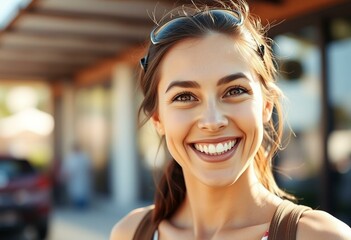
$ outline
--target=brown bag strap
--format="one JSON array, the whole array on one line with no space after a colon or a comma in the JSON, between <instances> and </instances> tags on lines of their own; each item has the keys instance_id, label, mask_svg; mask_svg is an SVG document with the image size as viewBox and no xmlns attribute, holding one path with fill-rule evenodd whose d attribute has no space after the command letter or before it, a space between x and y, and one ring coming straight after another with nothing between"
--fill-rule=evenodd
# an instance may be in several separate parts
<instances>
[{"instance_id":1,"label":"brown bag strap","mask_svg":"<svg viewBox=\"0 0 351 240\"><path fill-rule=\"evenodd\" d=\"M133 240L152 240L153 238L154 233L157 228L157 224L156 224L152 221L152 217L153 209L147 212L147 213L143 218L140 223L134 235Z\"/></svg>"},{"instance_id":2,"label":"brown bag strap","mask_svg":"<svg viewBox=\"0 0 351 240\"><path fill-rule=\"evenodd\" d=\"M276 211L273 216L270 226L269 231L269 240L282 240L280 239L289 240L296 240L296 233L299 220L302 214L306 211L312 209L305 206L295 204L285 199L278 207Z\"/></svg>"}]
</instances>

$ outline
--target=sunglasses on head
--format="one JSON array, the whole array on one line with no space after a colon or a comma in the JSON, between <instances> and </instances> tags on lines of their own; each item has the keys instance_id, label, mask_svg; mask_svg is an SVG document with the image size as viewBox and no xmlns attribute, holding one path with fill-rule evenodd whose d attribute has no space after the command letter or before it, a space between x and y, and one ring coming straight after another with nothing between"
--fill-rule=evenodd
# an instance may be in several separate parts
<instances>
[{"instance_id":1,"label":"sunglasses on head","mask_svg":"<svg viewBox=\"0 0 351 240\"><path fill-rule=\"evenodd\" d=\"M171 20L162 25L158 26L151 31L150 36L151 43L154 45L158 45L163 43L167 39L173 35L174 37L174 32L180 31L190 22L189 18L195 22L208 21L209 18L212 21L214 25L223 22L231 22L233 26L240 26L243 24L244 20L241 13L237 11L233 10L223 9L212 9L214 10L203 11L196 14L192 16L182 16ZM148 65L148 58L149 54L148 54L140 60L140 64L145 73ZM261 58L263 59L264 51L264 45L259 45L257 51Z\"/></svg>"}]
</instances>

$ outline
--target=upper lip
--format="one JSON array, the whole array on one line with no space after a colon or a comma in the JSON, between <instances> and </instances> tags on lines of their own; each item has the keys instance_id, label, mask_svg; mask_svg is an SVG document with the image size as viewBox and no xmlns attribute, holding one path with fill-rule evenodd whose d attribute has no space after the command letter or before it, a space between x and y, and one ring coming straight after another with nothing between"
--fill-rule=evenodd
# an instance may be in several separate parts
<instances>
[{"instance_id":1,"label":"upper lip","mask_svg":"<svg viewBox=\"0 0 351 240\"><path fill-rule=\"evenodd\" d=\"M209 139L203 139L190 142L190 144L194 144L207 143L218 143L234 140L239 138L241 137L237 137L233 136L231 137L224 137Z\"/></svg>"}]
</instances>

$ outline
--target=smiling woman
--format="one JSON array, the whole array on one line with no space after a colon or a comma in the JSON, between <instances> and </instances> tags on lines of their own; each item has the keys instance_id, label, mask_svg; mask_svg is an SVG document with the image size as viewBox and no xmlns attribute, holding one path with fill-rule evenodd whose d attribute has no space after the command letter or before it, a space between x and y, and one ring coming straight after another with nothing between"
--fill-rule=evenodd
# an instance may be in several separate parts
<instances>
[{"instance_id":1,"label":"smiling woman","mask_svg":"<svg viewBox=\"0 0 351 240\"><path fill-rule=\"evenodd\" d=\"M136 210L117 223L112 232L111 239L237 239L311 239L351 239L351 231L345 224L324 212L312 210L307 207L296 205L286 199L294 200L294 197L281 190L274 181L271 166L272 158L280 146L282 127L280 105L281 92L275 83L275 66L268 40L264 36L264 28L249 13L247 4L242 1L235 3L231 1L228 5L220 2L218 7L199 6L177 9L169 14L170 20L165 18L151 33L148 54L140 61L143 68L140 77L140 85L145 97L140 108L153 123L158 133L165 141L172 158L159 184L154 206ZM277 114L274 123L272 117L273 108Z\"/></svg>"}]
</instances>

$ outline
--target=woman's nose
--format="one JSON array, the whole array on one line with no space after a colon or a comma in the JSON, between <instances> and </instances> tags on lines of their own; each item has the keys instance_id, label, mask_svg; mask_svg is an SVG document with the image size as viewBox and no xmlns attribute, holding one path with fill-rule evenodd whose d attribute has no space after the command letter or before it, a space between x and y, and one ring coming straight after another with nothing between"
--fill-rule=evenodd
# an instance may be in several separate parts
<instances>
[{"instance_id":1,"label":"woman's nose","mask_svg":"<svg viewBox=\"0 0 351 240\"><path fill-rule=\"evenodd\" d=\"M207 130L213 132L220 130L228 125L228 120L226 116L224 115L222 110L215 104L210 104L212 105L207 106L204 110L201 117L198 122L198 126L200 129Z\"/></svg>"}]
</instances>

